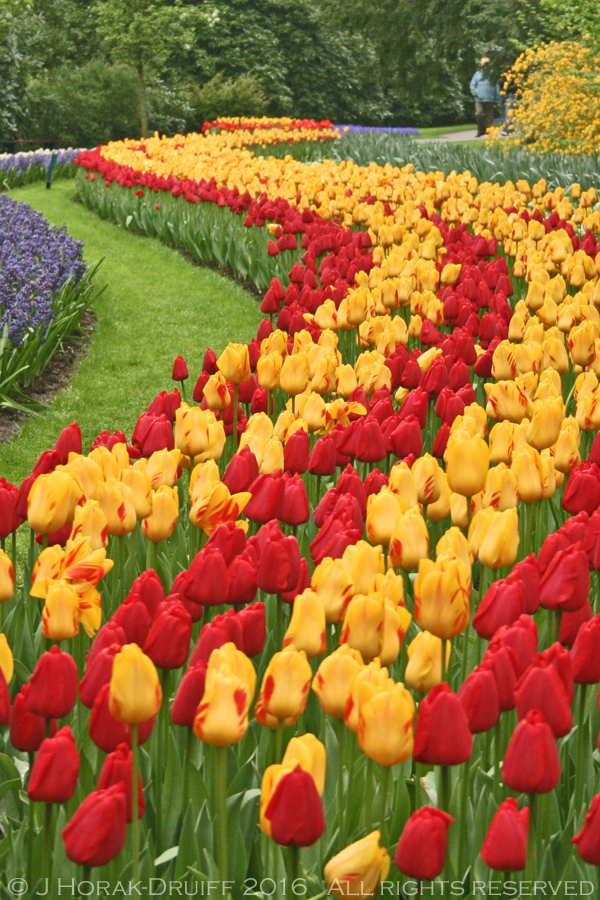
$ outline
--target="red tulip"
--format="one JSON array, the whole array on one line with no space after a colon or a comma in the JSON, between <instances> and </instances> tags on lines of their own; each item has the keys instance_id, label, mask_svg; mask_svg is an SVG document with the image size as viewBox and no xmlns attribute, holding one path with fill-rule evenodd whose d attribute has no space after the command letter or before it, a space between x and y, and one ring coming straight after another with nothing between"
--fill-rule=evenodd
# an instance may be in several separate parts
<instances>
[{"instance_id":1,"label":"red tulip","mask_svg":"<svg viewBox=\"0 0 600 900\"><path fill-rule=\"evenodd\" d=\"M540 605L548 610L555 611L559 609L566 612L573 612L581 608L589 594L590 580L586 554L583 549L582 542L578 542L557 552L544 573L539 585Z\"/></svg>"},{"instance_id":2,"label":"red tulip","mask_svg":"<svg viewBox=\"0 0 600 900\"><path fill-rule=\"evenodd\" d=\"M191 666L203 660L208 662L213 650L219 648L225 644L231 642L235 644L237 648L243 651L243 630L237 614L232 610L228 610L226 614L215 616L211 622L204 625L201 631L190 661Z\"/></svg>"},{"instance_id":3,"label":"red tulip","mask_svg":"<svg viewBox=\"0 0 600 900\"><path fill-rule=\"evenodd\" d=\"M589 809L587 813L581 830L571 841L576 844L579 856L585 861L595 866L600 866L600 794L596 794L593 798Z\"/></svg>"},{"instance_id":4,"label":"red tulip","mask_svg":"<svg viewBox=\"0 0 600 900\"><path fill-rule=\"evenodd\" d=\"M275 522L275 528L270 528L261 547L261 555L258 567L257 578L259 587L267 593L282 594L291 589L298 583L300 572L300 553L297 540L293 536L285 537ZM261 529L260 540L263 529Z\"/></svg>"},{"instance_id":5,"label":"red tulip","mask_svg":"<svg viewBox=\"0 0 600 900\"><path fill-rule=\"evenodd\" d=\"M309 442L308 433L302 429L298 429L288 440L284 447L284 470L292 474L301 474L307 471L309 463Z\"/></svg>"},{"instance_id":6,"label":"red tulip","mask_svg":"<svg viewBox=\"0 0 600 900\"><path fill-rule=\"evenodd\" d=\"M82 451L82 439L81 430L77 422L74 422L62 430L55 444L54 449L60 454L63 465L67 464L69 455L72 452L80 455Z\"/></svg>"},{"instance_id":7,"label":"red tulip","mask_svg":"<svg viewBox=\"0 0 600 900\"><path fill-rule=\"evenodd\" d=\"M16 508L19 495L19 489L4 478L0 478L0 539L4 540L14 531L19 527L23 520L17 513Z\"/></svg>"},{"instance_id":8,"label":"red tulip","mask_svg":"<svg viewBox=\"0 0 600 900\"><path fill-rule=\"evenodd\" d=\"M133 755L126 743L121 743L114 751L105 757L98 781L98 790L104 790L116 785L124 783L125 787L127 818L127 822L131 823L133 818L132 801L132 773ZM138 818L142 818L145 811L145 800L140 775L138 771Z\"/></svg>"},{"instance_id":9,"label":"red tulip","mask_svg":"<svg viewBox=\"0 0 600 900\"><path fill-rule=\"evenodd\" d=\"M502 626L494 635L495 646L503 645L511 648L513 652L517 678L521 676L531 663L533 658L537 652L538 640L538 633L536 623L529 615L523 614L511 626Z\"/></svg>"},{"instance_id":10,"label":"red tulip","mask_svg":"<svg viewBox=\"0 0 600 900\"><path fill-rule=\"evenodd\" d=\"M570 652L574 682L581 684L598 684L600 680L600 613L581 625Z\"/></svg>"},{"instance_id":11,"label":"red tulip","mask_svg":"<svg viewBox=\"0 0 600 900\"><path fill-rule=\"evenodd\" d=\"M85 799L63 831L62 835L67 856L77 864L92 867L104 865L117 856L124 847L127 830L127 803L126 784L122 781L104 790L98 790L92 793Z\"/></svg>"},{"instance_id":12,"label":"red tulip","mask_svg":"<svg viewBox=\"0 0 600 900\"><path fill-rule=\"evenodd\" d=\"M511 797L504 801L499 807L490 824L482 849L481 854L486 864L491 868L497 871L517 871L525 869L527 860L527 850L529 811L527 807L519 811L517 805L517 801Z\"/></svg>"},{"instance_id":13,"label":"red tulip","mask_svg":"<svg viewBox=\"0 0 600 900\"><path fill-rule=\"evenodd\" d=\"M233 455L227 467L223 476L222 481L228 488L231 494L250 490L251 485L255 482L259 475L258 461L248 445Z\"/></svg>"},{"instance_id":14,"label":"red tulip","mask_svg":"<svg viewBox=\"0 0 600 900\"><path fill-rule=\"evenodd\" d=\"M472 736L466 714L459 699L446 682L433 687L420 703L414 742L413 756L415 761L435 765L457 765L470 758L472 747Z\"/></svg>"},{"instance_id":15,"label":"red tulip","mask_svg":"<svg viewBox=\"0 0 600 900\"><path fill-rule=\"evenodd\" d=\"M458 698L466 714L470 730L473 734L486 731L493 727L498 721L500 714L497 685L492 663L484 659L476 669L468 675L458 693Z\"/></svg>"},{"instance_id":16,"label":"red tulip","mask_svg":"<svg viewBox=\"0 0 600 900\"><path fill-rule=\"evenodd\" d=\"M101 687L110 682L114 657L120 650L123 645L115 642L102 650L94 656L90 664L86 666L85 674L79 685L79 694L81 702L90 710Z\"/></svg>"},{"instance_id":17,"label":"red tulip","mask_svg":"<svg viewBox=\"0 0 600 900\"><path fill-rule=\"evenodd\" d=\"M243 641L242 649L246 656L253 657L262 652L264 645L266 634L265 604L262 602L257 602L244 608L237 614L237 618L242 627ZM306 561L301 559L301 564Z\"/></svg>"},{"instance_id":18,"label":"red tulip","mask_svg":"<svg viewBox=\"0 0 600 900\"><path fill-rule=\"evenodd\" d=\"M115 622L110 620L98 631L85 660L86 668L88 671L94 659L100 652L113 644L122 646L128 642L123 628Z\"/></svg>"},{"instance_id":19,"label":"red tulip","mask_svg":"<svg viewBox=\"0 0 600 900\"><path fill-rule=\"evenodd\" d=\"M192 628L192 618L180 601L174 598L159 604L149 633L142 650L153 662L159 669L176 669L183 665L188 657Z\"/></svg>"},{"instance_id":20,"label":"red tulip","mask_svg":"<svg viewBox=\"0 0 600 900\"><path fill-rule=\"evenodd\" d=\"M570 473L564 492L562 506L566 511L574 515L584 510L590 515L600 506L600 469L595 463L585 460Z\"/></svg>"},{"instance_id":21,"label":"red tulip","mask_svg":"<svg viewBox=\"0 0 600 900\"><path fill-rule=\"evenodd\" d=\"M69 726L65 726L53 736L42 741L34 762L30 775L27 793L30 800L48 803L64 803L71 799L76 790L78 779L80 762L73 734Z\"/></svg>"},{"instance_id":22,"label":"red tulip","mask_svg":"<svg viewBox=\"0 0 600 900\"><path fill-rule=\"evenodd\" d=\"M143 648L150 630L152 618L140 595L131 592L113 614L110 621L120 626L124 631L126 638L126 643L136 643Z\"/></svg>"},{"instance_id":23,"label":"red tulip","mask_svg":"<svg viewBox=\"0 0 600 900\"><path fill-rule=\"evenodd\" d=\"M195 557L188 571L188 577L184 592L185 597L195 603L205 606L214 606L223 604L227 598L229 587L229 578L223 554L217 546L207 544Z\"/></svg>"},{"instance_id":24,"label":"red tulip","mask_svg":"<svg viewBox=\"0 0 600 900\"><path fill-rule=\"evenodd\" d=\"M519 720L523 718L530 709L537 709L542 712L556 737L564 736L570 732L573 724L568 693L559 673L549 660L538 654L514 687L514 693Z\"/></svg>"},{"instance_id":25,"label":"red tulip","mask_svg":"<svg viewBox=\"0 0 600 900\"><path fill-rule=\"evenodd\" d=\"M322 802L311 774L298 767L282 777L269 801L265 811L265 817L271 822L271 836L276 842L286 846L292 844L299 848L316 843L325 830L325 820Z\"/></svg>"},{"instance_id":26,"label":"red tulip","mask_svg":"<svg viewBox=\"0 0 600 900\"><path fill-rule=\"evenodd\" d=\"M26 699L27 709L34 714L48 718L62 718L70 712L76 702L78 685L78 675L76 663L69 654L61 651L58 645L53 645L49 651L44 653L38 661L30 680L30 688Z\"/></svg>"},{"instance_id":27,"label":"red tulip","mask_svg":"<svg viewBox=\"0 0 600 900\"><path fill-rule=\"evenodd\" d=\"M286 472L283 478L283 496L279 516L280 521L288 525L296 527L308 521L310 514L308 499L305 486L299 474L290 475Z\"/></svg>"},{"instance_id":28,"label":"red tulip","mask_svg":"<svg viewBox=\"0 0 600 900\"><path fill-rule=\"evenodd\" d=\"M490 664L494 673L498 692L499 706L501 712L515 708L514 688L518 678L518 666L515 654L511 647L494 638L490 643L488 649L484 655L483 660L487 660Z\"/></svg>"},{"instance_id":29,"label":"red tulip","mask_svg":"<svg viewBox=\"0 0 600 900\"><path fill-rule=\"evenodd\" d=\"M455 821L447 812L438 808L425 806L415 811L408 820L401 835L394 860L398 869L407 876L419 880L434 880L443 870L445 864L449 826Z\"/></svg>"},{"instance_id":30,"label":"red tulip","mask_svg":"<svg viewBox=\"0 0 600 900\"><path fill-rule=\"evenodd\" d=\"M251 554L245 551L240 555L235 557L230 564L227 571L229 579L229 587L226 602L233 605L245 605L251 603L254 599L258 590L257 575L257 567L251 558Z\"/></svg>"},{"instance_id":31,"label":"red tulip","mask_svg":"<svg viewBox=\"0 0 600 900\"><path fill-rule=\"evenodd\" d=\"M311 474L321 476L325 476L334 474L336 469L336 449L334 441L330 435L325 435L318 439L314 446L309 458L308 469Z\"/></svg>"},{"instance_id":32,"label":"red tulip","mask_svg":"<svg viewBox=\"0 0 600 900\"><path fill-rule=\"evenodd\" d=\"M10 741L13 747L21 752L32 753L38 750L45 737L46 719L29 711L27 707L27 697L31 688L31 684L25 684L15 697L10 715ZM55 719L51 720L50 737L57 733L57 725Z\"/></svg>"},{"instance_id":33,"label":"red tulip","mask_svg":"<svg viewBox=\"0 0 600 900\"><path fill-rule=\"evenodd\" d=\"M486 639L491 639L500 627L513 624L524 611L523 595L524 591L523 584L518 580L501 579L491 584L484 596L475 614L472 624L478 635Z\"/></svg>"},{"instance_id":34,"label":"red tulip","mask_svg":"<svg viewBox=\"0 0 600 900\"><path fill-rule=\"evenodd\" d=\"M139 595L145 604L151 617L153 617L157 607L160 602L165 599L165 595L161 580L157 573L152 569L147 569L134 581L130 591L130 595L134 593Z\"/></svg>"},{"instance_id":35,"label":"red tulip","mask_svg":"<svg viewBox=\"0 0 600 900\"><path fill-rule=\"evenodd\" d=\"M274 473L259 475L249 488L252 496L244 511L244 515L251 521L262 524L278 518L283 495L283 479L281 470L276 470Z\"/></svg>"},{"instance_id":36,"label":"red tulip","mask_svg":"<svg viewBox=\"0 0 600 900\"><path fill-rule=\"evenodd\" d=\"M131 725L117 721L109 712L108 703L110 683L102 686L94 701L89 722L89 730L91 738L100 749L107 753L114 751L120 743L126 742L129 747L131 743ZM142 745L151 736L156 716L138 725L138 744Z\"/></svg>"},{"instance_id":37,"label":"red tulip","mask_svg":"<svg viewBox=\"0 0 600 900\"><path fill-rule=\"evenodd\" d=\"M192 727L200 703L205 689L206 672L208 665L207 659L199 659L198 661L190 665L181 680L171 708L171 718L174 724L182 726Z\"/></svg>"},{"instance_id":38,"label":"red tulip","mask_svg":"<svg viewBox=\"0 0 600 900\"><path fill-rule=\"evenodd\" d=\"M509 742L505 755L502 770L502 779L507 786L519 793L547 793L555 787L560 779L560 762L555 738L542 712L532 708L517 725Z\"/></svg>"},{"instance_id":39,"label":"red tulip","mask_svg":"<svg viewBox=\"0 0 600 900\"><path fill-rule=\"evenodd\" d=\"M166 449L170 450L174 449L174 435L172 423L165 414L144 413L138 419L132 437L132 444L141 451L143 456L148 457L154 452Z\"/></svg>"},{"instance_id":40,"label":"red tulip","mask_svg":"<svg viewBox=\"0 0 600 900\"><path fill-rule=\"evenodd\" d=\"M172 379L175 381L182 381L188 379L189 375L187 364L182 356L177 356L174 363L172 374Z\"/></svg>"}]
</instances>

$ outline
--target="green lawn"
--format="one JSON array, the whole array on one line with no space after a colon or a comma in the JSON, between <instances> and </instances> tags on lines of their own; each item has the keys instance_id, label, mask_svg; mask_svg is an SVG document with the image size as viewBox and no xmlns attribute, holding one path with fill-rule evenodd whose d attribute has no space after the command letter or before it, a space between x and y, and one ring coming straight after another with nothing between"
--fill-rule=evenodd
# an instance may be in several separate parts
<instances>
[{"instance_id":1,"label":"green lawn","mask_svg":"<svg viewBox=\"0 0 600 900\"><path fill-rule=\"evenodd\" d=\"M45 412L27 420L19 436L0 446L0 475L18 484L30 471L42 450L52 447L61 429L76 419L82 428L85 453L92 439L103 429L124 431L129 439L137 418L158 391L173 388L171 374L174 358L181 353L188 363L190 392L200 372L203 356L208 345L219 353L230 340L251 341L262 318L257 300L233 282L208 269L197 267L156 240L132 234L100 218L74 201L74 183L70 180L56 182L49 192L42 183L11 191L12 198L25 201L42 212L50 222L67 226L70 235L84 242L85 258L88 263L104 258L98 278L106 288L95 309L98 322L88 353L77 368L68 387L60 393Z\"/></svg>"},{"instance_id":2,"label":"green lawn","mask_svg":"<svg viewBox=\"0 0 600 900\"><path fill-rule=\"evenodd\" d=\"M473 130L477 127L475 123L470 124L447 126L439 126L428 128L422 128L418 129L422 132L422 137L430 139L442 136L447 134Z\"/></svg>"}]
</instances>

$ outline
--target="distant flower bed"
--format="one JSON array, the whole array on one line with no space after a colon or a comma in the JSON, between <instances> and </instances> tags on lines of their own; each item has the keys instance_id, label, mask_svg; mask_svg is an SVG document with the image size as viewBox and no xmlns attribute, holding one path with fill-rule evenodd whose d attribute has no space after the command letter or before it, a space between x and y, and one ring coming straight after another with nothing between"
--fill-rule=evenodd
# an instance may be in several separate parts
<instances>
[{"instance_id":1,"label":"distant flower bed","mask_svg":"<svg viewBox=\"0 0 600 900\"><path fill-rule=\"evenodd\" d=\"M64 177L73 177L75 173L71 166L74 160L82 150L70 148L63 150L53 151L41 148L34 151L9 154L0 154L0 189L3 187L8 189L39 180L45 180L51 163L53 153L57 153L53 173L53 178Z\"/></svg>"},{"instance_id":2,"label":"distant flower bed","mask_svg":"<svg viewBox=\"0 0 600 900\"><path fill-rule=\"evenodd\" d=\"M27 204L14 201L5 195L0 195L0 405L5 405L8 394L18 389L16 384L27 385L43 371L61 342L77 325L81 315L90 302L90 271L82 260L83 245L69 236L64 228L52 227L42 215Z\"/></svg>"},{"instance_id":3,"label":"distant flower bed","mask_svg":"<svg viewBox=\"0 0 600 900\"><path fill-rule=\"evenodd\" d=\"M389 134L419 137L422 137L422 132L418 129L410 127L381 127L377 126L347 125L344 124L336 126L341 133L359 134L361 133L374 132L384 134Z\"/></svg>"}]
</instances>

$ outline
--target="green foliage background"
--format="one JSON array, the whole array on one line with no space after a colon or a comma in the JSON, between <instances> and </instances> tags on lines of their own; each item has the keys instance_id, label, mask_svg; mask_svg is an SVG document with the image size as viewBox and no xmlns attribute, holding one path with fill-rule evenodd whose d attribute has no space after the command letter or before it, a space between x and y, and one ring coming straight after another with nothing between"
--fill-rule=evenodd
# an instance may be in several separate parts
<instances>
[{"instance_id":1,"label":"green foliage background","mask_svg":"<svg viewBox=\"0 0 600 900\"><path fill-rule=\"evenodd\" d=\"M594 14L582 15L577 4L558 4L556 0L344 0L161 0L0 0L0 146L4 149L31 149L40 144L94 146L103 141L158 131L168 133L201 129L204 120L221 115L287 115L373 125L441 125L472 120L473 110L468 84L482 54L490 57L497 77L526 45L594 26Z\"/></svg>"}]
</instances>

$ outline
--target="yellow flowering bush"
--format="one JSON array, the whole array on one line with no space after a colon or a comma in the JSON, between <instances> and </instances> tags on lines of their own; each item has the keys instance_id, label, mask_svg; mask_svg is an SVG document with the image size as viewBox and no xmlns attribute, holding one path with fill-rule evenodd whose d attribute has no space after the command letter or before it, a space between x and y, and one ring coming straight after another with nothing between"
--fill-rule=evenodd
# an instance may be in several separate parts
<instances>
[{"instance_id":1,"label":"yellow flowering bush","mask_svg":"<svg viewBox=\"0 0 600 900\"><path fill-rule=\"evenodd\" d=\"M542 152L567 152L581 154L596 154L600 147L600 59L589 46L573 41L553 42L529 49L523 53L505 75L505 82L515 90L515 104L508 112L510 132L503 142L507 147L525 145ZM501 128L495 128L490 136L492 143L499 140Z\"/></svg>"}]
</instances>

